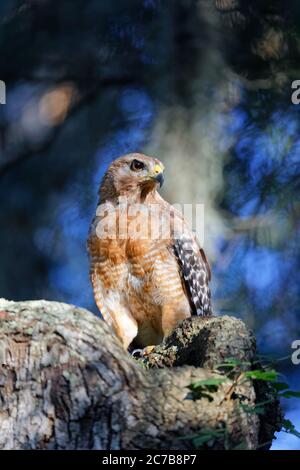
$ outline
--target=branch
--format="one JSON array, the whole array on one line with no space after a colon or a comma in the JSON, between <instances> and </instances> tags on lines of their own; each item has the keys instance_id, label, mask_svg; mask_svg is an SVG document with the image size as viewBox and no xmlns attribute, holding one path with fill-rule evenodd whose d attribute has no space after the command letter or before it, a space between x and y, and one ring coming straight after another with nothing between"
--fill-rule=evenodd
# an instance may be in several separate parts
<instances>
[{"instance_id":1,"label":"branch","mask_svg":"<svg viewBox=\"0 0 300 470\"><path fill-rule=\"evenodd\" d=\"M263 426L267 425L271 438L278 425L271 416L263 424L255 413L246 413L240 405L240 400L249 406L255 406L256 394L251 380L237 385L231 379L221 383L211 397L193 398L188 387L192 382L223 377L213 370L215 363L232 356L252 361L255 351L254 338L241 321L229 317L213 318L205 322L197 318L184 322L162 346L158 346L142 365L124 351L108 325L86 310L62 303L41 301L15 302L0 300L0 362L1 366L0 395L1 406L0 421L0 449L192 449L195 443L189 436L210 433L213 437L204 446L216 449L241 447L254 450L261 442ZM279 416L278 403L273 402L274 415Z\"/></svg>"},{"instance_id":2,"label":"branch","mask_svg":"<svg viewBox=\"0 0 300 470\"><path fill-rule=\"evenodd\" d=\"M249 331L243 322L233 317L224 316L222 317L197 317L186 320L169 336L163 344L156 347L148 358L144 361L147 366L152 367L170 367L187 365L212 369L217 365L223 363L226 358L234 358L242 362L251 362L255 357L255 339L251 331Z\"/></svg>"}]
</instances>

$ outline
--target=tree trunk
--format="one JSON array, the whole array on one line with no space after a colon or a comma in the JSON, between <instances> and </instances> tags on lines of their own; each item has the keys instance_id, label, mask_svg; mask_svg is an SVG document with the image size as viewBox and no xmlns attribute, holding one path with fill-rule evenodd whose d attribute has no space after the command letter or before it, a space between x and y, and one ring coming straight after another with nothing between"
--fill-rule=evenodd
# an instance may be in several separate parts
<instances>
[{"instance_id":1,"label":"tree trunk","mask_svg":"<svg viewBox=\"0 0 300 470\"><path fill-rule=\"evenodd\" d=\"M280 424L280 408L275 397L265 418L246 411L239 404L255 405L257 391L250 379L237 384L234 379L222 382L213 393L196 399L188 387L193 382L211 378L225 378L215 369L217 364L230 357L251 362L255 353L255 340L242 321L229 317L217 317L204 321L200 317L185 321L162 346L158 346L145 360L137 361L124 351L108 325L86 310L62 303L42 301L12 302L0 300L0 449L7 449L183 449L193 449L196 442L190 436L212 435L210 439L204 437L202 447L218 449L242 447L255 450L263 441L270 440ZM267 392L260 392L260 400L264 399Z\"/></svg>"}]
</instances>

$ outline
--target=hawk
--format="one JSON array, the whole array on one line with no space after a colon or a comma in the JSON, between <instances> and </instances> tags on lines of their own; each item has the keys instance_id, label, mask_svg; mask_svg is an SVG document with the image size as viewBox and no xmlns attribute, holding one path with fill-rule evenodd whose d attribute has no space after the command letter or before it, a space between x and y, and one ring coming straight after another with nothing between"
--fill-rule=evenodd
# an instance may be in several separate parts
<instances>
[{"instance_id":1,"label":"hawk","mask_svg":"<svg viewBox=\"0 0 300 470\"><path fill-rule=\"evenodd\" d=\"M158 159L137 153L133 153L114 160L103 178L99 193L99 204L89 232L88 247L90 258L90 275L96 303L103 317L113 328L126 350L130 347L144 348L158 344L175 329L179 322L193 315L210 316L212 313L209 283L211 277L210 268L203 250L199 245L192 231L188 226L181 213L161 197L157 190L164 182L164 166Z\"/></svg>"}]
</instances>

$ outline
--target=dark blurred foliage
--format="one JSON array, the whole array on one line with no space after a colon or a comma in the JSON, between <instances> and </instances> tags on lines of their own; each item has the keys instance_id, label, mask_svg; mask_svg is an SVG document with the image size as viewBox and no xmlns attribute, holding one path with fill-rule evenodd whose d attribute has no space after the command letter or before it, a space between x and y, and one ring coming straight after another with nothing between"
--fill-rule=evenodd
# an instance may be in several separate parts
<instances>
[{"instance_id":1,"label":"dark blurred foliage","mask_svg":"<svg viewBox=\"0 0 300 470\"><path fill-rule=\"evenodd\" d=\"M227 313L242 317L256 332L260 351L278 356L289 354L292 341L300 338L299 190L300 106L291 104L291 81L300 78L300 3L296 0L180 0L176 1L148 0L61 0L2 0L0 6L0 78L7 84L7 104L0 107L0 155L1 245L0 296L13 300L44 298L75 303L96 312L88 277L88 263L85 244L89 224L95 209L99 181L110 161L121 154L137 150L156 155L166 163L167 173L165 196L172 202L205 202L205 247L212 262L214 305L216 313ZM300 388L299 369L288 361L282 363L282 369L294 386ZM281 435L278 447L300 447L295 437L285 441ZM299 409L292 402L289 414L300 428Z\"/></svg>"}]
</instances>

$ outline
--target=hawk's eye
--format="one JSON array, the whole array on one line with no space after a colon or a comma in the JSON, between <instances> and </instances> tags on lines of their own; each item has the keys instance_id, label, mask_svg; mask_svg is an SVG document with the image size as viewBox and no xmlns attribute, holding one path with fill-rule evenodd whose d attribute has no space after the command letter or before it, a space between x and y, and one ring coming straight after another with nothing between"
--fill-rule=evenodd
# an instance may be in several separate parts
<instances>
[{"instance_id":1,"label":"hawk's eye","mask_svg":"<svg viewBox=\"0 0 300 470\"><path fill-rule=\"evenodd\" d=\"M130 167L131 170L134 171L140 171L144 169L145 167L144 163L138 160L134 159L131 164Z\"/></svg>"}]
</instances>

